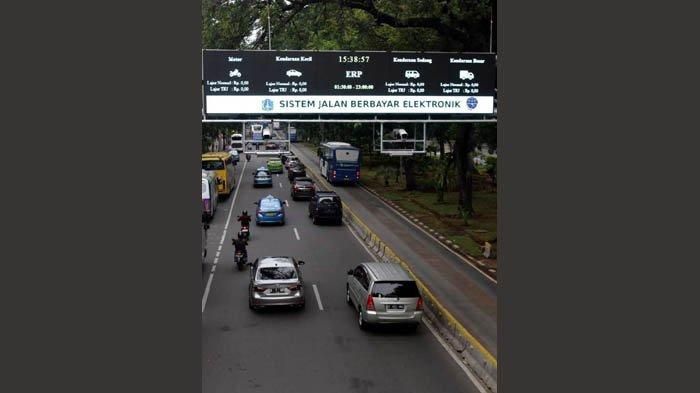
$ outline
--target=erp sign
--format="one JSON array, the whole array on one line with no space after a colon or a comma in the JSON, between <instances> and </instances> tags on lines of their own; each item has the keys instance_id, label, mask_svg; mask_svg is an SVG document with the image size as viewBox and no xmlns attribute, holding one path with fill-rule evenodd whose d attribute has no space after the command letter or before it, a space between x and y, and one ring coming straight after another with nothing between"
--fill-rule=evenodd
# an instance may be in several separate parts
<instances>
[{"instance_id":1,"label":"erp sign","mask_svg":"<svg viewBox=\"0 0 700 393\"><path fill-rule=\"evenodd\" d=\"M493 114L496 83L495 55L488 53L362 52L336 51L255 51L203 50L203 84L206 114L212 115L265 114L322 114L345 113L372 114Z\"/></svg>"}]
</instances>

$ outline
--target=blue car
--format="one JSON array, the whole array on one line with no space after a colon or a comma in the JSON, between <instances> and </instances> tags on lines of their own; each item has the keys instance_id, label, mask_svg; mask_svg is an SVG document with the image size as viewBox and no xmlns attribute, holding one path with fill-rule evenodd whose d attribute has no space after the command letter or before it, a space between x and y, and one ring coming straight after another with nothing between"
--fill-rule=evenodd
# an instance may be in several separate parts
<instances>
[{"instance_id":1,"label":"blue car","mask_svg":"<svg viewBox=\"0 0 700 393\"><path fill-rule=\"evenodd\" d=\"M284 225L285 221L285 213L284 206L280 200L281 199L276 198L271 195L269 195L254 203L258 206L256 210L256 225L274 223Z\"/></svg>"},{"instance_id":2,"label":"blue car","mask_svg":"<svg viewBox=\"0 0 700 393\"><path fill-rule=\"evenodd\" d=\"M273 185L272 177L270 171L265 167L258 168L253 174L254 176L254 181L253 186L256 187L263 186L267 186L272 187Z\"/></svg>"}]
</instances>

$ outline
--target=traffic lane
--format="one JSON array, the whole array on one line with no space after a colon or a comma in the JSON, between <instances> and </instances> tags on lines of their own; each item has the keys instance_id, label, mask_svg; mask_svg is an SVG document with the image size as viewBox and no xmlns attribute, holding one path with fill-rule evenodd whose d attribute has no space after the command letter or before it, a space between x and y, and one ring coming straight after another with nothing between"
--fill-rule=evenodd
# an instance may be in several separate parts
<instances>
[{"instance_id":1,"label":"traffic lane","mask_svg":"<svg viewBox=\"0 0 700 393\"><path fill-rule=\"evenodd\" d=\"M414 333L382 329L365 333L358 328L356 314L344 301L345 272L359 262L369 260L369 256L344 226L314 226L306 215L307 202L289 200L288 225L281 227L256 227L249 248L250 258L265 255L293 255L307 262L302 268L306 286L306 308L302 310L277 310L253 312L247 306L248 271L234 271L231 257L220 260L203 319L203 392L257 391L270 392L300 388L305 390L351 392L366 390L394 392L428 391L473 392L478 391L425 327ZM239 201L255 199L266 191L253 188L251 175L250 186L241 186ZM324 311L319 308L313 289L314 283L319 292ZM224 253L232 253L230 242L225 242ZM301 241L292 233L295 226Z\"/></svg>"},{"instance_id":2,"label":"traffic lane","mask_svg":"<svg viewBox=\"0 0 700 393\"><path fill-rule=\"evenodd\" d=\"M231 194L227 197L220 199L214 216L210 222L208 222L209 226L207 233L207 255L205 258L205 268L202 275L202 291L204 293L217 252L220 252L220 244L230 210L234 201L234 196L236 191L235 187ZM235 181L238 186L240 173L244 171L247 164L246 162L239 162L236 166ZM235 221L235 216L230 219Z\"/></svg>"},{"instance_id":3,"label":"traffic lane","mask_svg":"<svg viewBox=\"0 0 700 393\"><path fill-rule=\"evenodd\" d=\"M398 216L373 195L357 187L336 187L332 187L365 221L400 257L409 263L414 271L424 282L445 307L468 329L469 329L492 354L497 355L497 297L495 285L472 267L468 266L448 250ZM313 153L307 148L295 145L294 152L312 165ZM309 169L320 176L316 165Z\"/></svg>"}]
</instances>

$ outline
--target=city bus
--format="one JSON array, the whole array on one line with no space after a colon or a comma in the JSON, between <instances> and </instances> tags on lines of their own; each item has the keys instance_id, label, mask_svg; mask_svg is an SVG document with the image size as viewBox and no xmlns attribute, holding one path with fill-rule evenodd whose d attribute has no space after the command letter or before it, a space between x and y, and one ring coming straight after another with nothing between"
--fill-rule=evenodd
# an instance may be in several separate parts
<instances>
[{"instance_id":1,"label":"city bus","mask_svg":"<svg viewBox=\"0 0 700 393\"><path fill-rule=\"evenodd\" d=\"M243 140L243 135L238 133L235 133L231 135L231 146L235 151L236 149L239 153L243 153L244 149Z\"/></svg>"},{"instance_id":2,"label":"city bus","mask_svg":"<svg viewBox=\"0 0 700 393\"><path fill-rule=\"evenodd\" d=\"M252 140L256 143L260 143L263 139L263 126L260 124L253 124L251 127L252 136Z\"/></svg>"},{"instance_id":3,"label":"city bus","mask_svg":"<svg viewBox=\"0 0 700 393\"><path fill-rule=\"evenodd\" d=\"M224 197L228 197L234 188L235 184L234 174L235 170L232 155L226 152L210 152L202 155L202 169L206 171L214 171L217 179L218 194Z\"/></svg>"},{"instance_id":4,"label":"city bus","mask_svg":"<svg viewBox=\"0 0 700 393\"><path fill-rule=\"evenodd\" d=\"M345 183L356 184L360 179L360 165L361 149L344 142L326 142L321 145L319 150L320 156L320 169L321 175L327 179L331 184L340 183Z\"/></svg>"}]
</instances>

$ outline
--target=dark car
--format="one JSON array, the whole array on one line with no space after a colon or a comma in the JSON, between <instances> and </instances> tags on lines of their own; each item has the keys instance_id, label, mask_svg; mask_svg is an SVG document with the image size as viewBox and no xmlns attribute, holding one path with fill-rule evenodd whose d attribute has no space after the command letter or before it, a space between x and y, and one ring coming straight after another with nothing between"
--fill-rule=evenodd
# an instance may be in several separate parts
<instances>
[{"instance_id":1,"label":"dark car","mask_svg":"<svg viewBox=\"0 0 700 393\"><path fill-rule=\"evenodd\" d=\"M268 142L265 146L266 150L278 150L279 148L278 144L273 142Z\"/></svg>"},{"instance_id":2,"label":"dark car","mask_svg":"<svg viewBox=\"0 0 700 393\"><path fill-rule=\"evenodd\" d=\"M343 215L342 208L342 203L340 198L334 191L316 191L309 204L309 217L312 218L314 224L318 224L322 220L331 221L338 225L342 225L342 219Z\"/></svg>"},{"instance_id":3,"label":"dark car","mask_svg":"<svg viewBox=\"0 0 700 393\"><path fill-rule=\"evenodd\" d=\"M300 161L298 157L294 156L287 156L283 162L286 169L287 167L287 169L292 165L296 163L296 164L300 164Z\"/></svg>"},{"instance_id":4,"label":"dark car","mask_svg":"<svg viewBox=\"0 0 700 393\"><path fill-rule=\"evenodd\" d=\"M296 200L300 198L312 198L315 194L315 186L313 180L307 177L297 177L292 181L291 194L292 199Z\"/></svg>"},{"instance_id":5,"label":"dark car","mask_svg":"<svg viewBox=\"0 0 700 393\"><path fill-rule=\"evenodd\" d=\"M304 165L300 163L296 163L298 164L291 165L288 169L288 178L291 182L292 181L297 177L303 177L307 176Z\"/></svg>"},{"instance_id":6,"label":"dark car","mask_svg":"<svg viewBox=\"0 0 700 393\"><path fill-rule=\"evenodd\" d=\"M283 152L285 153L280 153L279 156L282 162L286 165L286 160L291 157L295 157L293 153L289 152Z\"/></svg>"}]
</instances>

